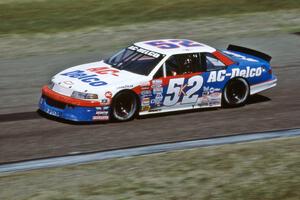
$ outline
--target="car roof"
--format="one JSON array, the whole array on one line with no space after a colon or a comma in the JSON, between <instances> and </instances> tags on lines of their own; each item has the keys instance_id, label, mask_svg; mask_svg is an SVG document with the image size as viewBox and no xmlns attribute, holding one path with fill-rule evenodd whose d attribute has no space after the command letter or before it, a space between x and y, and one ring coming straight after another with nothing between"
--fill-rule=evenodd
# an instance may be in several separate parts
<instances>
[{"instance_id":1,"label":"car roof","mask_svg":"<svg viewBox=\"0 0 300 200\"><path fill-rule=\"evenodd\" d=\"M158 40L153 40L145 41L134 43L136 46L152 51L162 54L167 55L179 54L188 53L207 52L211 53L215 51L216 51L216 49L205 44L197 42L192 40L184 39L160 39ZM161 48L161 47L165 47L162 45L166 45L167 48Z\"/></svg>"}]
</instances>

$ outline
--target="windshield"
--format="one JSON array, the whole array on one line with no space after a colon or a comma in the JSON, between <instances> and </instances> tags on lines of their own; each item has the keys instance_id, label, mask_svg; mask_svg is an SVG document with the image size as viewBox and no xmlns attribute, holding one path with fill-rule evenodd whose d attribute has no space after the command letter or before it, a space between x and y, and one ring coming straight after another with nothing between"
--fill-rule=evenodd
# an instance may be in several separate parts
<instances>
[{"instance_id":1,"label":"windshield","mask_svg":"<svg viewBox=\"0 0 300 200\"><path fill-rule=\"evenodd\" d=\"M161 54L154 52L135 46L131 46L127 48L122 50L116 54L109 58L105 60L106 63L112 65L112 67L122 70L124 70L128 71L142 75L149 75L156 65L160 62L163 57Z\"/></svg>"}]
</instances>

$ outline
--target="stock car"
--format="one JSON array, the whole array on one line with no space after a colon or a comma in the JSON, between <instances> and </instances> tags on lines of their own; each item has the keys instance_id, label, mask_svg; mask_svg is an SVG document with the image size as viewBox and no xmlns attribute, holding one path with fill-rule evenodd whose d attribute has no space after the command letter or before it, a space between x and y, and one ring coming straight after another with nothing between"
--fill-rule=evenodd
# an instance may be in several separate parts
<instances>
[{"instance_id":1,"label":"stock car","mask_svg":"<svg viewBox=\"0 0 300 200\"><path fill-rule=\"evenodd\" d=\"M270 64L271 57L264 53L243 47L230 44L226 50L219 50L199 42L185 39L163 39L135 43L104 60L72 67L60 72L52 78L49 84L42 87L42 93L39 103L39 109L50 115L72 121L101 121L113 119L121 121L132 120L135 116L192 109L228 106L234 107L245 105L249 96L276 86L277 78L272 72Z\"/></svg>"}]
</instances>

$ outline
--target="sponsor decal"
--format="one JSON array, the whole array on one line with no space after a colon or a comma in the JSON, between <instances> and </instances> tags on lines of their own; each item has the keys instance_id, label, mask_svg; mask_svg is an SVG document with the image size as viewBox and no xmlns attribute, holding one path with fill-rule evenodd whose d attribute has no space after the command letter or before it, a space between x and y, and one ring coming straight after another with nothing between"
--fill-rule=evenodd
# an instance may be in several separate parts
<instances>
[{"instance_id":1,"label":"sponsor decal","mask_svg":"<svg viewBox=\"0 0 300 200\"><path fill-rule=\"evenodd\" d=\"M197 101L197 104L200 106L209 106L209 100L207 95L201 97L199 97Z\"/></svg>"},{"instance_id":2,"label":"sponsor decal","mask_svg":"<svg viewBox=\"0 0 300 200\"><path fill-rule=\"evenodd\" d=\"M145 111L149 111L150 110L150 106L142 106L141 108L141 112Z\"/></svg>"},{"instance_id":3,"label":"sponsor decal","mask_svg":"<svg viewBox=\"0 0 300 200\"><path fill-rule=\"evenodd\" d=\"M132 88L134 86L132 85L125 85L123 86L117 87L117 89L125 89Z\"/></svg>"},{"instance_id":4,"label":"sponsor decal","mask_svg":"<svg viewBox=\"0 0 300 200\"><path fill-rule=\"evenodd\" d=\"M96 107L96 111L109 111L110 107L111 106L105 106L101 107Z\"/></svg>"},{"instance_id":5,"label":"sponsor decal","mask_svg":"<svg viewBox=\"0 0 300 200\"><path fill-rule=\"evenodd\" d=\"M60 112L49 108L45 108L45 110L44 111L49 114L57 117L59 117L63 114Z\"/></svg>"},{"instance_id":6,"label":"sponsor decal","mask_svg":"<svg viewBox=\"0 0 300 200\"><path fill-rule=\"evenodd\" d=\"M119 70L110 68L108 67L95 67L97 68L93 68L87 69L88 71L96 73L102 75L108 75L119 76Z\"/></svg>"},{"instance_id":7,"label":"sponsor decal","mask_svg":"<svg viewBox=\"0 0 300 200\"><path fill-rule=\"evenodd\" d=\"M157 88L153 88L153 92L154 96L156 94L162 94L163 92L163 88L161 87L155 87Z\"/></svg>"},{"instance_id":8,"label":"sponsor decal","mask_svg":"<svg viewBox=\"0 0 300 200\"><path fill-rule=\"evenodd\" d=\"M143 82L140 84L141 88L141 90L150 90L151 89L150 85L151 87L151 84L148 80L147 82Z\"/></svg>"},{"instance_id":9,"label":"sponsor decal","mask_svg":"<svg viewBox=\"0 0 300 200\"><path fill-rule=\"evenodd\" d=\"M162 105L163 97L163 95L161 94L157 94L154 99L151 100L151 104L156 104L154 105L158 106Z\"/></svg>"},{"instance_id":10,"label":"sponsor decal","mask_svg":"<svg viewBox=\"0 0 300 200\"><path fill-rule=\"evenodd\" d=\"M112 92L108 91L105 93L105 97L111 99L113 95L112 96Z\"/></svg>"},{"instance_id":11,"label":"sponsor decal","mask_svg":"<svg viewBox=\"0 0 300 200\"><path fill-rule=\"evenodd\" d=\"M150 104L150 98L143 98L142 101L142 106L149 106Z\"/></svg>"},{"instance_id":12,"label":"sponsor decal","mask_svg":"<svg viewBox=\"0 0 300 200\"><path fill-rule=\"evenodd\" d=\"M152 81L152 85L157 87L161 87L162 85L162 79L156 79Z\"/></svg>"},{"instance_id":13,"label":"sponsor decal","mask_svg":"<svg viewBox=\"0 0 300 200\"><path fill-rule=\"evenodd\" d=\"M143 82L140 84L142 88L143 87L148 87L152 84L148 81L147 82Z\"/></svg>"},{"instance_id":14,"label":"sponsor decal","mask_svg":"<svg viewBox=\"0 0 300 200\"><path fill-rule=\"evenodd\" d=\"M215 92L209 95L209 106L216 106L221 104L221 97L222 93L220 92Z\"/></svg>"},{"instance_id":15,"label":"sponsor decal","mask_svg":"<svg viewBox=\"0 0 300 200\"><path fill-rule=\"evenodd\" d=\"M211 93L210 96L212 98L217 98L221 97L222 93L220 92L213 92L215 93Z\"/></svg>"},{"instance_id":16,"label":"sponsor decal","mask_svg":"<svg viewBox=\"0 0 300 200\"><path fill-rule=\"evenodd\" d=\"M203 93L208 94L210 94L216 92L220 92L221 90L221 88L208 87L204 86L203 89Z\"/></svg>"},{"instance_id":17,"label":"sponsor decal","mask_svg":"<svg viewBox=\"0 0 300 200\"><path fill-rule=\"evenodd\" d=\"M206 86L203 87L202 97L199 98L197 102L198 105L203 106L217 106L221 105L221 102L222 92L221 88L217 88Z\"/></svg>"},{"instance_id":18,"label":"sponsor decal","mask_svg":"<svg viewBox=\"0 0 300 200\"><path fill-rule=\"evenodd\" d=\"M109 106L106 106L102 107L104 111L107 111L111 108Z\"/></svg>"},{"instance_id":19,"label":"sponsor decal","mask_svg":"<svg viewBox=\"0 0 300 200\"><path fill-rule=\"evenodd\" d=\"M221 105L221 100L222 94L221 89L219 92L218 89L220 88L210 88L205 91L203 91L202 97L199 98L197 102L198 105L201 106L217 106Z\"/></svg>"},{"instance_id":20,"label":"sponsor decal","mask_svg":"<svg viewBox=\"0 0 300 200\"><path fill-rule=\"evenodd\" d=\"M159 94L163 93L162 80L160 79L155 79L157 80L153 80L152 83L153 94Z\"/></svg>"},{"instance_id":21,"label":"sponsor decal","mask_svg":"<svg viewBox=\"0 0 300 200\"><path fill-rule=\"evenodd\" d=\"M107 103L108 101L108 99L101 99L101 103Z\"/></svg>"},{"instance_id":22,"label":"sponsor decal","mask_svg":"<svg viewBox=\"0 0 300 200\"><path fill-rule=\"evenodd\" d=\"M151 90L151 87L149 86L142 86L141 88L142 92L144 90Z\"/></svg>"},{"instance_id":23,"label":"sponsor decal","mask_svg":"<svg viewBox=\"0 0 300 200\"><path fill-rule=\"evenodd\" d=\"M234 68L233 67L232 71L227 73L227 71L225 70L214 71L210 72L209 77L207 82L220 82L224 81L226 77L230 77L231 78L239 76L247 78L252 77L257 77L261 75L264 70L262 67L254 68L249 67L251 66L247 66L246 69Z\"/></svg>"},{"instance_id":24,"label":"sponsor decal","mask_svg":"<svg viewBox=\"0 0 300 200\"><path fill-rule=\"evenodd\" d=\"M163 97L163 95L161 94L157 94L155 97L155 99L162 101Z\"/></svg>"},{"instance_id":25,"label":"sponsor decal","mask_svg":"<svg viewBox=\"0 0 300 200\"><path fill-rule=\"evenodd\" d=\"M102 105L109 105L111 103L111 99L101 99L100 101Z\"/></svg>"},{"instance_id":26,"label":"sponsor decal","mask_svg":"<svg viewBox=\"0 0 300 200\"><path fill-rule=\"evenodd\" d=\"M149 50L144 49L140 47L134 46L130 46L127 48L133 51L134 51L150 56L155 58L159 58L160 56L160 54Z\"/></svg>"},{"instance_id":27,"label":"sponsor decal","mask_svg":"<svg viewBox=\"0 0 300 200\"><path fill-rule=\"evenodd\" d=\"M75 84L71 81L64 81L63 83L67 85L72 85Z\"/></svg>"},{"instance_id":28,"label":"sponsor decal","mask_svg":"<svg viewBox=\"0 0 300 200\"><path fill-rule=\"evenodd\" d=\"M103 81L101 81L98 77L97 79L97 75L93 74L94 75L89 75L84 72L85 71L80 70L77 70L73 71L61 74L63 76L67 76L69 77L78 79L85 83L87 83L92 86L100 86L107 85L107 83Z\"/></svg>"},{"instance_id":29,"label":"sponsor decal","mask_svg":"<svg viewBox=\"0 0 300 200\"><path fill-rule=\"evenodd\" d=\"M102 107L96 107L96 114L97 115L93 116L93 120L109 120L109 106L106 106Z\"/></svg>"},{"instance_id":30,"label":"sponsor decal","mask_svg":"<svg viewBox=\"0 0 300 200\"><path fill-rule=\"evenodd\" d=\"M109 120L109 116L93 116L93 120Z\"/></svg>"},{"instance_id":31,"label":"sponsor decal","mask_svg":"<svg viewBox=\"0 0 300 200\"><path fill-rule=\"evenodd\" d=\"M106 116L110 113L108 111L96 111L96 115Z\"/></svg>"},{"instance_id":32,"label":"sponsor decal","mask_svg":"<svg viewBox=\"0 0 300 200\"><path fill-rule=\"evenodd\" d=\"M143 97L148 97L152 95L152 94L151 90L143 90L142 89L141 94Z\"/></svg>"}]
</instances>

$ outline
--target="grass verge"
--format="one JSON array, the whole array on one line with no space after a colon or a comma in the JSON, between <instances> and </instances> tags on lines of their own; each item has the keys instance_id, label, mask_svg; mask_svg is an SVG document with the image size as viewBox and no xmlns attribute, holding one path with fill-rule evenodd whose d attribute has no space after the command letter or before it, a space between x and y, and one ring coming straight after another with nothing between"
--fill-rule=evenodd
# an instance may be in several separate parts
<instances>
[{"instance_id":1,"label":"grass verge","mask_svg":"<svg viewBox=\"0 0 300 200\"><path fill-rule=\"evenodd\" d=\"M0 7L0 17L1 23L0 30L0 34L17 33L48 33L66 31L88 27L97 26L114 26L155 21L169 20L192 19L207 16L215 16L266 11L271 11L285 9L285 10L300 8L299 0L288 0L284 1L278 0L254 0L250 1L244 0L233 0L229 1L225 0L212 1L206 0L151 0L147 1L127 0L117 0L113 1L109 0L47 0L39 1L35 0L29 1L30 0L22 1L18 0L5 2L4 0L1 0Z\"/></svg>"},{"instance_id":2,"label":"grass verge","mask_svg":"<svg viewBox=\"0 0 300 200\"><path fill-rule=\"evenodd\" d=\"M251 199L260 200L283 199L293 200L299 199L300 193L300 137L247 143L204 148L149 155L123 159L117 159L82 165L32 171L0 176L0 199L28 199L32 200L55 199L139 199L214 199Z\"/></svg>"},{"instance_id":3,"label":"grass verge","mask_svg":"<svg viewBox=\"0 0 300 200\"><path fill-rule=\"evenodd\" d=\"M220 45L213 42L219 39L224 39L226 45L230 42L236 43L237 41L241 41L246 37L274 37L277 33L296 32L300 27L300 9L272 11L265 12L244 14L231 16L213 17L203 17L200 19L175 21L175 20L152 22L112 27L107 27L99 26L81 29L75 31L54 33L22 34L16 34L0 35L0 58L18 58L26 56L52 54L64 54L79 51L84 53L91 52L98 52L99 57L104 53L110 54L111 52L128 45L133 42L147 40L162 38L187 38L191 39L212 45ZM283 35L283 41L290 35ZM223 48L223 45L214 47Z\"/></svg>"}]
</instances>

